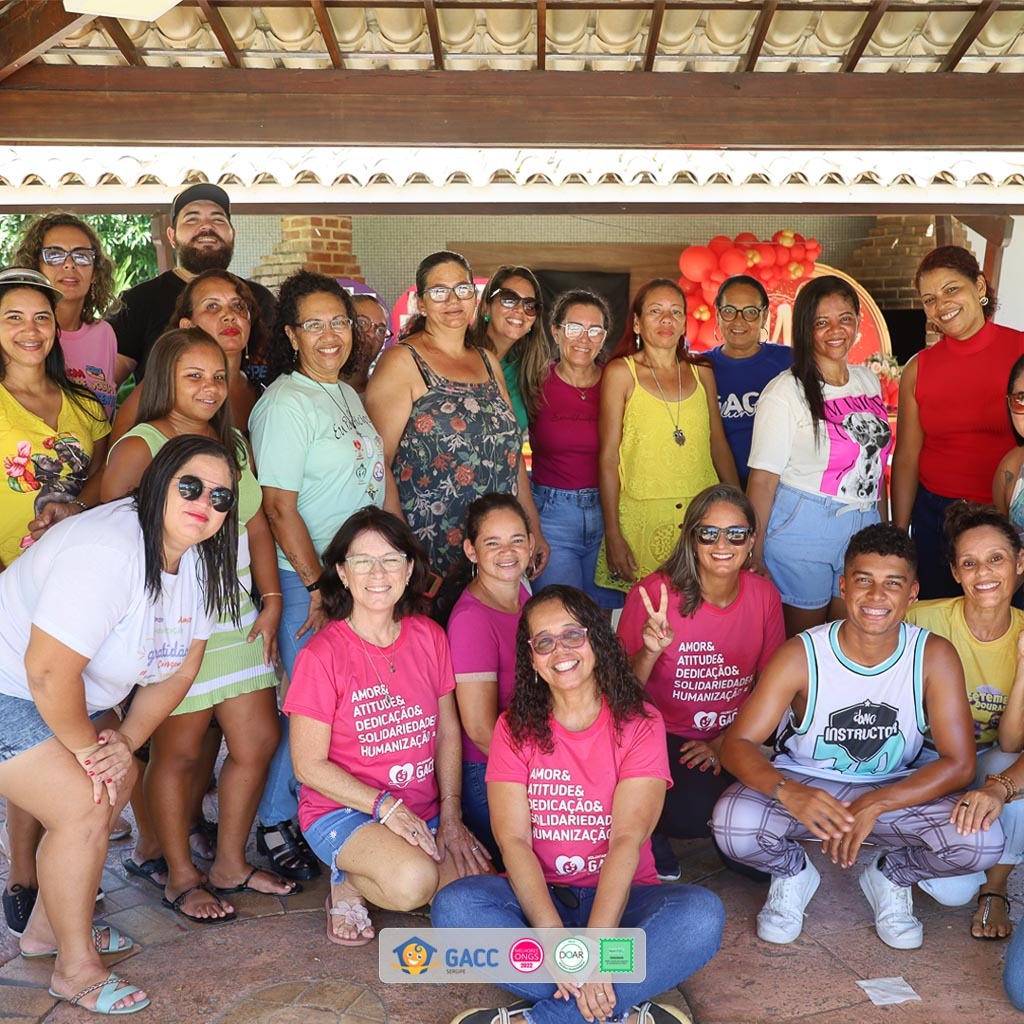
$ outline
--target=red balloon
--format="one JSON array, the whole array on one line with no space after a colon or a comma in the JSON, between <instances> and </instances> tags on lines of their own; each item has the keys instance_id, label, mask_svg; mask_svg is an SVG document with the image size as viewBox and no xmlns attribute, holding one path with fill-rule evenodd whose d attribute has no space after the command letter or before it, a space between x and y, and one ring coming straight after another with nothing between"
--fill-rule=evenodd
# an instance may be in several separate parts
<instances>
[{"instance_id":1,"label":"red balloon","mask_svg":"<svg viewBox=\"0 0 1024 1024\"><path fill-rule=\"evenodd\" d=\"M710 248L703 246L690 246L681 253L679 262L680 268L684 276L695 282L703 282L718 265L717 258Z\"/></svg>"},{"instance_id":2,"label":"red balloon","mask_svg":"<svg viewBox=\"0 0 1024 1024\"><path fill-rule=\"evenodd\" d=\"M805 246L807 259L815 260L821 254L822 248L821 244L815 239L807 239Z\"/></svg>"},{"instance_id":3,"label":"red balloon","mask_svg":"<svg viewBox=\"0 0 1024 1024\"><path fill-rule=\"evenodd\" d=\"M727 276L746 273L748 269L747 259L745 250L737 247L732 247L721 254L719 258L719 266L722 272Z\"/></svg>"},{"instance_id":4,"label":"red balloon","mask_svg":"<svg viewBox=\"0 0 1024 1024\"><path fill-rule=\"evenodd\" d=\"M776 262L776 255L775 248L772 244L766 243L758 243L756 248L760 256L758 266L763 267L767 267L774 266Z\"/></svg>"},{"instance_id":5,"label":"red balloon","mask_svg":"<svg viewBox=\"0 0 1024 1024\"><path fill-rule=\"evenodd\" d=\"M720 256L726 249L731 248L733 244L732 239L722 234L711 239L708 244L708 247L715 256Z\"/></svg>"},{"instance_id":6,"label":"red balloon","mask_svg":"<svg viewBox=\"0 0 1024 1024\"><path fill-rule=\"evenodd\" d=\"M764 283L770 283L777 279L778 275L778 268L772 264L762 265L764 269L760 271L759 275ZM760 263L758 268L762 267Z\"/></svg>"},{"instance_id":7,"label":"red balloon","mask_svg":"<svg viewBox=\"0 0 1024 1024\"><path fill-rule=\"evenodd\" d=\"M804 276L809 277L813 275L814 271L814 265L813 261L804 260L803 264L804 270Z\"/></svg>"},{"instance_id":8,"label":"red balloon","mask_svg":"<svg viewBox=\"0 0 1024 1024\"><path fill-rule=\"evenodd\" d=\"M688 314L687 319L686 334L687 338L693 338L697 337L700 323L694 316Z\"/></svg>"},{"instance_id":9,"label":"red balloon","mask_svg":"<svg viewBox=\"0 0 1024 1024\"><path fill-rule=\"evenodd\" d=\"M715 335L716 325L714 318L710 320L703 322L700 326L696 340L703 351L713 347L718 343ZM695 339L690 339L692 345Z\"/></svg>"},{"instance_id":10,"label":"red balloon","mask_svg":"<svg viewBox=\"0 0 1024 1024\"><path fill-rule=\"evenodd\" d=\"M713 307L718 291L718 283L709 280L702 283L701 287L703 299L709 308Z\"/></svg>"},{"instance_id":11,"label":"red balloon","mask_svg":"<svg viewBox=\"0 0 1024 1024\"><path fill-rule=\"evenodd\" d=\"M790 249L790 259L793 261L802 261L805 257L806 249L804 245L800 243L795 243Z\"/></svg>"},{"instance_id":12,"label":"red balloon","mask_svg":"<svg viewBox=\"0 0 1024 1024\"><path fill-rule=\"evenodd\" d=\"M750 232L745 232L736 236L734 240L734 244L742 248L747 248L756 245L759 241L756 235Z\"/></svg>"},{"instance_id":13,"label":"red balloon","mask_svg":"<svg viewBox=\"0 0 1024 1024\"><path fill-rule=\"evenodd\" d=\"M684 276L678 279L678 285L685 295L689 296L697 294L699 290L699 283L692 281Z\"/></svg>"},{"instance_id":14,"label":"red balloon","mask_svg":"<svg viewBox=\"0 0 1024 1024\"><path fill-rule=\"evenodd\" d=\"M806 241L805 237L798 233L794 233L794 244L799 245L804 245Z\"/></svg>"}]
</instances>

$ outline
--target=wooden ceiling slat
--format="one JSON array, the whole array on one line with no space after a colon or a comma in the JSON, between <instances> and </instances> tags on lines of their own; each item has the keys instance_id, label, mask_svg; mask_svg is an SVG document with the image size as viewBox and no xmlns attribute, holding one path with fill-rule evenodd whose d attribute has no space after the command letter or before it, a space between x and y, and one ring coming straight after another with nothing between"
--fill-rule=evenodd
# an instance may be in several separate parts
<instances>
[{"instance_id":1,"label":"wooden ceiling slat","mask_svg":"<svg viewBox=\"0 0 1024 1024\"><path fill-rule=\"evenodd\" d=\"M61 66L31 65L0 86L0 144L39 142L92 145L130 140L135 144L402 145L509 146L509 120L517 123L516 146L602 147L681 148L730 147L742 139L742 148L847 150L930 149L1007 151L1020 147L1019 137L1005 126L1024 123L1024 75L1004 73L996 75L791 75L786 90L766 90L761 73L681 73L668 75L545 71L529 74L489 71L474 72L470 89L464 75L438 75L431 71L338 71L327 74L295 69L208 69ZM453 104L461 114L446 123L442 138L431 120L410 118L407 112L426 103L439 110ZM522 108L544 110L544 117L521 118ZM1000 118L978 118L979 109L999 109Z\"/></svg>"},{"instance_id":2,"label":"wooden ceiling slat","mask_svg":"<svg viewBox=\"0 0 1024 1024\"><path fill-rule=\"evenodd\" d=\"M778 0L768 0L762 5L746 56L740 68L741 72L753 72L755 68L772 20L778 6Z\"/></svg>"},{"instance_id":3,"label":"wooden ceiling slat","mask_svg":"<svg viewBox=\"0 0 1024 1024\"><path fill-rule=\"evenodd\" d=\"M991 0L980 5L949 52L940 64L938 69L940 73L953 71L965 55L991 17L1002 5L1000 0Z\"/></svg>"},{"instance_id":4,"label":"wooden ceiling slat","mask_svg":"<svg viewBox=\"0 0 1024 1024\"><path fill-rule=\"evenodd\" d=\"M423 6L427 24L433 57L435 70L444 70L444 60L437 12L434 0L423 0Z\"/></svg>"},{"instance_id":5,"label":"wooden ceiling slat","mask_svg":"<svg viewBox=\"0 0 1024 1024\"><path fill-rule=\"evenodd\" d=\"M344 63L330 17L323 0L310 0L319 29L334 68L339 69L344 68Z\"/></svg>"},{"instance_id":6,"label":"wooden ceiling slat","mask_svg":"<svg viewBox=\"0 0 1024 1024\"><path fill-rule=\"evenodd\" d=\"M542 71L546 70L546 26L547 0L537 0L536 9L537 58L537 70Z\"/></svg>"},{"instance_id":7,"label":"wooden ceiling slat","mask_svg":"<svg viewBox=\"0 0 1024 1024\"><path fill-rule=\"evenodd\" d=\"M5 79L60 42L70 34L92 22L96 16L66 13L61 3L52 3L47 0L25 0L23 4L15 5L4 17L3 30L0 34L0 82Z\"/></svg>"},{"instance_id":8,"label":"wooden ceiling slat","mask_svg":"<svg viewBox=\"0 0 1024 1024\"><path fill-rule=\"evenodd\" d=\"M227 61L233 68L242 69L242 64L238 50L223 18L219 11L210 0L197 0L199 7L218 41Z\"/></svg>"},{"instance_id":9,"label":"wooden ceiling slat","mask_svg":"<svg viewBox=\"0 0 1024 1024\"><path fill-rule=\"evenodd\" d=\"M145 64L139 52L118 19L114 17L101 16L97 19L102 28L115 44L129 65L142 68Z\"/></svg>"},{"instance_id":10,"label":"wooden ceiling slat","mask_svg":"<svg viewBox=\"0 0 1024 1024\"><path fill-rule=\"evenodd\" d=\"M890 5L889 0L880 0L871 5L870 9L867 13L853 45L843 60L840 71L844 73L853 72L859 62L880 22Z\"/></svg>"},{"instance_id":11,"label":"wooden ceiling slat","mask_svg":"<svg viewBox=\"0 0 1024 1024\"><path fill-rule=\"evenodd\" d=\"M653 71L665 13L665 0L659 0L655 4L651 16L651 20L643 66L643 71L648 72Z\"/></svg>"}]
</instances>

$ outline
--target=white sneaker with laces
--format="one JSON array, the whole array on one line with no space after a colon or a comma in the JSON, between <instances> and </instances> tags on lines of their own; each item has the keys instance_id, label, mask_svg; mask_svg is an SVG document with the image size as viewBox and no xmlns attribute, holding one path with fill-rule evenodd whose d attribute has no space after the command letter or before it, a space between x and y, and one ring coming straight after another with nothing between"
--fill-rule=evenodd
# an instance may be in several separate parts
<instances>
[{"instance_id":1,"label":"white sneaker with laces","mask_svg":"<svg viewBox=\"0 0 1024 1024\"><path fill-rule=\"evenodd\" d=\"M894 949L915 949L921 947L923 940L923 927L913 913L912 888L899 886L887 879L878 866L881 854L861 874L859 884L874 912L876 932L881 940Z\"/></svg>"},{"instance_id":2,"label":"white sneaker with laces","mask_svg":"<svg viewBox=\"0 0 1024 1024\"><path fill-rule=\"evenodd\" d=\"M765 904L757 918L757 936L764 941L777 944L787 944L798 938L803 928L804 911L820 884L820 875L808 859L804 869L796 875L788 877L773 876Z\"/></svg>"}]
</instances>

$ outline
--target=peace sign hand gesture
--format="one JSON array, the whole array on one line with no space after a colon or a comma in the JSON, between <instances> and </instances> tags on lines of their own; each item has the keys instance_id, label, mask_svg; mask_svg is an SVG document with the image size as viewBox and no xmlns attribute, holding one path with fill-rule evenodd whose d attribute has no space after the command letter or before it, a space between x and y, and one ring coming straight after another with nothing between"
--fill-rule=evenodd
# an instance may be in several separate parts
<instances>
[{"instance_id":1,"label":"peace sign hand gesture","mask_svg":"<svg viewBox=\"0 0 1024 1024\"><path fill-rule=\"evenodd\" d=\"M667 619L668 603L668 595L667 586L662 582L660 589L659 608L655 609L648 593L642 584L639 588L640 598L649 617L642 630L642 637L645 649L655 656L660 655L672 642L674 638L674 633Z\"/></svg>"}]
</instances>

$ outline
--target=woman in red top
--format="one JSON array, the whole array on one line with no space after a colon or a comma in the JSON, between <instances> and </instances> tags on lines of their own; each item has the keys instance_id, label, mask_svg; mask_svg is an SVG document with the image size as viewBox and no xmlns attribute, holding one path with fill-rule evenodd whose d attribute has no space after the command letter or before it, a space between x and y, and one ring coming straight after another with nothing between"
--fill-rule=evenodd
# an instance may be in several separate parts
<instances>
[{"instance_id":1,"label":"woman in red top","mask_svg":"<svg viewBox=\"0 0 1024 1024\"><path fill-rule=\"evenodd\" d=\"M957 596L960 591L949 572L943 537L944 510L959 498L988 504L994 471L1014 440L1005 411L1005 383L1012 365L1024 352L1024 333L992 323L997 301L993 290L971 252L958 246L942 246L925 255L914 279L926 316L942 337L936 345L917 354L905 367L900 386L899 415L891 485L893 522L912 531L920 557L919 577L921 599Z\"/></svg>"}]
</instances>

